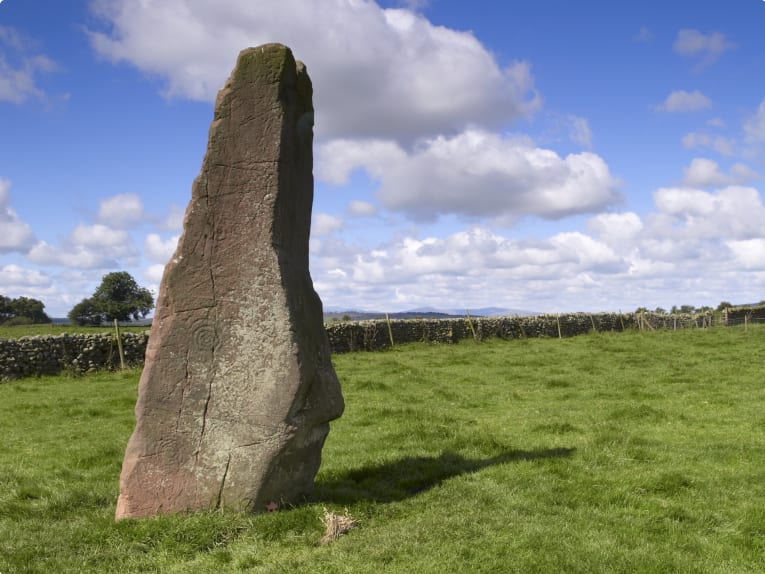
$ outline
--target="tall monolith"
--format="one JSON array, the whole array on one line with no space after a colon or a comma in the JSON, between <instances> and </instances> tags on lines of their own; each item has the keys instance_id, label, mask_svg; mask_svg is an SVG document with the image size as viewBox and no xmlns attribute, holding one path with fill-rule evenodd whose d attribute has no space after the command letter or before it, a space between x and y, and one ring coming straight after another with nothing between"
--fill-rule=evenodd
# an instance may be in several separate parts
<instances>
[{"instance_id":1,"label":"tall monolith","mask_svg":"<svg viewBox=\"0 0 765 574\"><path fill-rule=\"evenodd\" d=\"M175 253L164 272L139 385L135 427L124 457L116 519L222 508L257 512L300 501L312 488L330 421L340 416L344 406L339 384L331 363L320 299L314 290L309 272L308 249L313 193L312 156L313 123L312 86L305 68L284 45L271 44L241 51L235 68L217 97L207 150L185 215L184 230Z\"/></svg>"}]
</instances>

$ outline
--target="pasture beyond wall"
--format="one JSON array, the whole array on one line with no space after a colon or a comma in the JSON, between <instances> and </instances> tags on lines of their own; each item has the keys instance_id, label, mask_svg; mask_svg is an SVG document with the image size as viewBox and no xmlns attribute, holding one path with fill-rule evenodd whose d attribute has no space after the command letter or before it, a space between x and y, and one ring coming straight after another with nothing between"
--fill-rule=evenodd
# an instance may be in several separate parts
<instances>
[{"instance_id":1,"label":"pasture beyond wall","mask_svg":"<svg viewBox=\"0 0 765 574\"><path fill-rule=\"evenodd\" d=\"M484 317L443 319L383 320L356 322L339 322L326 325L331 351L335 353L364 350L368 351L385 349L394 344L415 342L456 343L462 339L474 338L480 340L495 337L510 339L533 337L569 337L591 332L616 332L634 329L646 330L692 328L705 328L717 323L711 314L673 315L647 313L631 314L605 313L592 314L578 313L561 315L543 315L527 317ZM24 337L20 339L0 339L0 381L29 376L53 375L63 372L80 373L120 367L120 361L115 334L106 333ZM142 365L149 332L140 333L123 333L121 337L127 365L136 366ZM722 324L736 324L745 322L744 317L752 317L750 323L759 319L760 311L754 312L751 308L740 317L737 313L723 314ZM765 307L760 313L765 320Z\"/></svg>"}]
</instances>

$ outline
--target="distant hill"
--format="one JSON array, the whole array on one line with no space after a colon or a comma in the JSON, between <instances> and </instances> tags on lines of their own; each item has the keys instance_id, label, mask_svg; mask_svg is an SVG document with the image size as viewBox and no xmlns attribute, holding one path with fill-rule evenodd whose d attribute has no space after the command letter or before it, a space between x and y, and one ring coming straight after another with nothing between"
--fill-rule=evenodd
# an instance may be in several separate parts
<instances>
[{"instance_id":1,"label":"distant hill","mask_svg":"<svg viewBox=\"0 0 765 574\"><path fill-rule=\"evenodd\" d=\"M144 326L148 327L151 326L152 318L146 318L135 321L125 322L120 322L120 326L130 326L135 327ZM63 325L70 324L70 320L64 316L63 318L59 317L57 318L55 317L51 319L53 324L58 325Z\"/></svg>"},{"instance_id":2,"label":"distant hill","mask_svg":"<svg viewBox=\"0 0 765 574\"><path fill-rule=\"evenodd\" d=\"M392 319L437 319L466 317L466 310L441 310L430 307L423 307L401 312L391 312L387 315ZM341 310L337 308L326 308L324 315L325 321L338 320L346 320L357 321L383 319L387 316L385 312L373 311ZM470 315L474 317L521 316L532 316L540 313L516 309L508 309L493 307L469 309Z\"/></svg>"},{"instance_id":3,"label":"distant hill","mask_svg":"<svg viewBox=\"0 0 765 574\"><path fill-rule=\"evenodd\" d=\"M539 312L510 308L488 307L483 308L470 308L469 311L472 316L497 317L500 316L532 316L539 315ZM459 316L465 316L465 310L455 310L446 311L446 312L456 314Z\"/></svg>"},{"instance_id":4,"label":"distant hill","mask_svg":"<svg viewBox=\"0 0 765 574\"><path fill-rule=\"evenodd\" d=\"M344 320L359 321L385 319L386 315L384 312L371 311L367 312L361 311L350 310L348 311L331 311L323 313L325 321L336 320ZM394 319L426 319L439 319L459 317L465 315L452 315L445 313L427 311L425 312L411 311L405 312L393 312L388 314L389 318Z\"/></svg>"}]
</instances>

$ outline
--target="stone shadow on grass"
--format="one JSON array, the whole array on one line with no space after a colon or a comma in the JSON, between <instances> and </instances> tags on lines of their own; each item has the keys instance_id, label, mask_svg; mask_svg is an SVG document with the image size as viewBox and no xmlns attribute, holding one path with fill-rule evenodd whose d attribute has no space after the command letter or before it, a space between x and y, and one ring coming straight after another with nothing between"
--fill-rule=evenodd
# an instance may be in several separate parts
<instances>
[{"instance_id":1,"label":"stone shadow on grass","mask_svg":"<svg viewBox=\"0 0 765 574\"><path fill-rule=\"evenodd\" d=\"M400 501L414 496L430 489L455 476L477 472L485 468L499 464L518 461L532 461L545 459L570 457L575 452L574 448L554 448L528 451L512 450L490 458L471 460L453 452L447 451L436 457L406 457L399 460L376 465L367 465L315 483L312 500L347 505L366 500L381 503Z\"/></svg>"}]
</instances>

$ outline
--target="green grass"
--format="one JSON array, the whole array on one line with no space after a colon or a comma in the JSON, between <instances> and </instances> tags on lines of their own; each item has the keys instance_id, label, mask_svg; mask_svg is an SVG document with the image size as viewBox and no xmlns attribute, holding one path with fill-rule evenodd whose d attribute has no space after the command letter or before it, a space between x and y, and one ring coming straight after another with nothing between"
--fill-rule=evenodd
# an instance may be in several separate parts
<instances>
[{"instance_id":1,"label":"green grass","mask_svg":"<svg viewBox=\"0 0 765 574\"><path fill-rule=\"evenodd\" d=\"M298 508L257 516L220 512L113 523L122 453L132 427L137 372L25 380L0 386L0 572L310 572L314 573L579 572L765 572L765 378L765 328L707 330L589 335L570 339L466 341L454 346L405 345L388 352L347 354L334 357L347 402L346 414L332 426L313 500ZM316 545L323 533L320 519L325 508L341 513L346 507L362 526L328 546Z\"/></svg>"},{"instance_id":2,"label":"green grass","mask_svg":"<svg viewBox=\"0 0 765 574\"><path fill-rule=\"evenodd\" d=\"M34 325L0 326L0 338L11 339L16 339L27 336L55 336L64 334L83 333L91 334L108 333L114 333L114 328L110 326L102 327L83 327L75 325L65 324L38 324ZM134 326L126 327L120 326L121 332L141 332L149 330L149 326Z\"/></svg>"}]
</instances>

